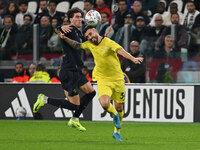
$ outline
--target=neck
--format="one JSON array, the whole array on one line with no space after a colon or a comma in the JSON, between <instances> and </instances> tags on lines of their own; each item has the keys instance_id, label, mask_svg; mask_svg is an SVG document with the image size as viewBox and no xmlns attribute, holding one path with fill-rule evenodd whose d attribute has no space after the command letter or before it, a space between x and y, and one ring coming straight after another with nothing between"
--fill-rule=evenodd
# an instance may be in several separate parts
<instances>
[{"instance_id":1,"label":"neck","mask_svg":"<svg viewBox=\"0 0 200 150\"><path fill-rule=\"evenodd\" d=\"M80 27L75 26L72 22L70 25L70 26L74 26L76 28L80 30Z\"/></svg>"},{"instance_id":2,"label":"neck","mask_svg":"<svg viewBox=\"0 0 200 150\"><path fill-rule=\"evenodd\" d=\"M170 47L166 47L165 45L165 49L168 53L171 49Z\"/></svg>"},{"instance_id":3,"label":"neck","mask_svg":"<svg viewBox=\"0 0 200 150\"><path fill-rule=\"evenodd\" d=\"M102 36L98 36L98 44L102 41L103 37Z\"/></svg>"},{"instance_id":4,"label":"neck","mask_svg":"<svg viewBox=\"0 0 200 150\"><path fill-rule=\"evenodd\" d=\"M125 10L121 10L120 13L123 14L127 11Z\"/></svg>"}]
</instances>

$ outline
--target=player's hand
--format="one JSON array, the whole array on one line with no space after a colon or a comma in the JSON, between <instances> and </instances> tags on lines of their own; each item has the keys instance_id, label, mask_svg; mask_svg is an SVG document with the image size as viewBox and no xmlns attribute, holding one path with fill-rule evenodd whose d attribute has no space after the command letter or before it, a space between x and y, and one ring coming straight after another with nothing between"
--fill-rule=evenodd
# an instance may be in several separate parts
<instances>
[{"instance_id":1,"label":"player's hand","mask_svg":"<svg viewBox=\"0 0 200 150\"><path fill-rule=\"evenodd\" d=\"M62 31L65 33L71 32L72 27L69 25L65 25L61 27Z\"/></svg>"},{"instance_id":2,"label":"player's hand","mask_svg":"<svg viewBox=\"0 0 200 150\"><path fill-rule=\"evenodd\" d=\"M137 57L139 58L135 58L133 62L136 64L141 64L143 62L143 58L141 57Z\"/></svg>"},{"instance_id":3,"label":"player's hand","mask_svg":"<svg viewBox=\"0 0 200 150\"><path fill-rule=\"evenodd\" d=\"M59 36L59 37L63 39L64 38L64 34L58 29L55 29L55 31Z\"/></svg>"}]
</instances>

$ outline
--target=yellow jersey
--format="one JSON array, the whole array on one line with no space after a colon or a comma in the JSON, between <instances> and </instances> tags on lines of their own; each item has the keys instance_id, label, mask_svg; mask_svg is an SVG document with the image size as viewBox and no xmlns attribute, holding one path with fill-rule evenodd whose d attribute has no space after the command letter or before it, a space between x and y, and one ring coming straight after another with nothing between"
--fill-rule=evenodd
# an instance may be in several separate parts
<instances>
[{"instance_id":1,"label":"yellow jersey","mask_svg":"<svg viewBox=\"0 0 200 150\"><path fill-rule=\"evenodd\" d=\"M117 50L121 49L122 47L118 44L112 40L106 37L104 37L101 42L97 45L89 41L87 41L81 44L82 49L91 51L92 54L94 58L95 66L92 74L93 78L94 81L103 80L113 81L114 80L119 80L124 79L123 73L121 69L121 65L119 59L117 55Z\"/></svg>"}]
</instances>

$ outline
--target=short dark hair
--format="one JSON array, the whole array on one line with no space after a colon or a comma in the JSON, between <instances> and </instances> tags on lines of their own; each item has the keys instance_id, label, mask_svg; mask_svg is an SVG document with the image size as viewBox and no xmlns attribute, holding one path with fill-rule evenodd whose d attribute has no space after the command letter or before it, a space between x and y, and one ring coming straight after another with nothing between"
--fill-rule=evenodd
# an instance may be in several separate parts
<instances>
[{"instance_id":1,"label":"short dark hair","mask_svg":"<svg viewBox=\"0 0 200 150\"><path fill-rule=\"evenodd\" d=\"M5 14L4 19L6 18L10 18L13 23L14 23L14 17L11 15L6 15Z\"/></svg>"},{"instance_id":2,"label":"short dark hair","mask_svg":"<svg viewBox=\"0 0 200 150\"><path fill-rule=\"evenodd\" d=\"M91 0L84 0L84 2L87 2L91 4L92 6L93 4Z\"/></svg>"},{"instance_id":3,"label":"short dark hair","mask_svg":"<svg viewBox=\"0 0 200 150\"><path fill-rule=\"evenodd\" d=\"M23 17L24 20L26 18L24 17L29 17L31 22L32 20L32 16L28 14L25 14Z\"/></svg>"},{"instance_id":4,"label":"short dark hair","mask_svg":"<svg viewBox=\"0 0 200 150\"><path fill-rule=\"evenodd\" d=\"M69 11L67 13L68 20L70 23L70 18L73 18L75 13L81 13L81 14L83 18L83 11L77 7L73 7L75 8L69 9Z\"/></svg>"},{"instance_id":5,"label":"short dark hair","mask_svg":"<svg viewBox=\"0 0 200 150\"><path fill-rule=\"evenodd\" d=\"M104 11L103 11L99 13L102 14L106 14L107 18L109 18L109 16L108 12Z\"/></svg>"},{"instance_id":6,"label":"short dark hair","mask_svg":"<svg viewBox=\"0 0 200 150\"><path fill-rule=\"evenodd\" d=\"M23 0L19 1L19 6L23 4L27 5L28 7L28 1L26 0Z\"/></svg>"},{"instance_id":7,"label":"short dark hair","mask_svg":"<svg viewBox=\"0 0 200 150\"><path fill-rule=\"evenodd\" d=\"M83 34L84 36L86 32L90 29L95 29L95 27L87 25L83 30L83 32L82 30Z\"/></svg>"},{"instance_id":8,"label":"short dark hair","mask_svg":"<svg viewBox=\"0 0 200 150\"><path fill-rule=\"evenodd\" d=\"M125 2L127 6L127 1L125 0L119 0L118 3L121 2Z\"/></svg>"},{"instance_id":9,"label":"short dark hair","mask_svg":"<svg viewBox=\"0 0 200 150\"><path fill-rule=\"evenodd\" d=\"M48 4L51 3L55 3L53 4L57 5L57 2L54 0L50 0Z\"/></svg>"},{"instance_id":10,"label":"short dark hair","mask_svg":"<svg viewBox=\"0 0 200 150\"><path fill-rule=\"evenodd\" d=\"M19 62L18 62L15 64L15 68L17 65L21 65L23 69L23 63Z\"/></svg>"},{"instance_id":11,"label":"short dark hair","mask_svg":"<svg viewBox=\"0 0 200 150\"><path fill-rule=\"evenodd\" d=\"M189 0L185 3L188 4L186 3L191 3L195 4L193 0Z\"/></svg>"},{"instance_id":12,"label":"short dark hair","mask_svg":"<svg viewBox=\"0 0 200 150\"><path fill-rule=\"evenodd\" d=\"M39 63L36 68L36 71L46 71L46 67L43 63Z\"/></svg>"}]
</instances>

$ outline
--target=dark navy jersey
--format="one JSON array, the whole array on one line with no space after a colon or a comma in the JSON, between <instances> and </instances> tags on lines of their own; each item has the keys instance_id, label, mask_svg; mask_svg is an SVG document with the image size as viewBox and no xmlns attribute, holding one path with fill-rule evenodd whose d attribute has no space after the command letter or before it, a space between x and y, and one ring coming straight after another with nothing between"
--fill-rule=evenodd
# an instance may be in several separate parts
<instances>
[{"instance_id":1,"label":"dark navy jersey","mask_svg":"<svg viewBox=\"0 0 200 150\"><path fill-rule=\"evenodd\" d=\"M71 70L75 70L79 67L82 67L83 63L83 61L81 59L81 52L80 50L76 50L72 48L69 44L62 39L61 38L61 42L63 49L63 62L61 67L62 69ZM73 26L70 27L72 27L71 32L67 33L65 33L65 36L71 39L81 43L86 41L87 40L77 28Z\"/></svg>"}]
</instances>

